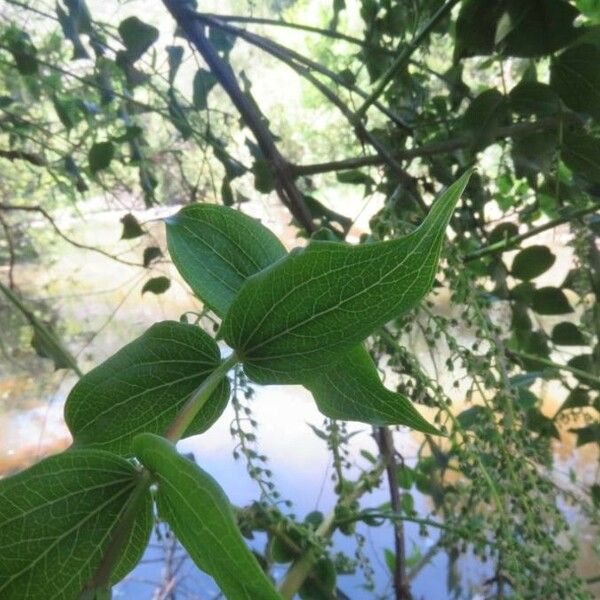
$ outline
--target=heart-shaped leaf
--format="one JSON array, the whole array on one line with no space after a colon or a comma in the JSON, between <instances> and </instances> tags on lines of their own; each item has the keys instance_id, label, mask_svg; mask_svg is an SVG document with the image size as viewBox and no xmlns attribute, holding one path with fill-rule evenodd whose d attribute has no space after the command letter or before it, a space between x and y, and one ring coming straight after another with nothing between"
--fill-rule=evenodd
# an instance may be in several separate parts
<instances>
[{"instance_id":1,"label":"heart-shaped leaf","mask_svg":"<svg viewBox=\"0 0 600 600\"><path fill-rule=\"evenodd\" d=\"M301 383L307 372L318 370L340 359L340 354L361 342L376 329L392 318L416 306L430 289L434 280L446 227L456 204L470 177L470 170L445 191L435 203L421 226L411 234L400 239L356 246L336 242L311 241L305 249L293 252L269 268L248 279L237 295L222 324L223 337L241 359L249 376L259 383L289 382L290 373Z\"/></svg>"},{"instance_id":2,"label":"heart-shaped leaf","mask_svg":"<svg viewBox=\"0 0 600 600\"><path fill-rule=\"evenodd\" d=\"M136 456L155 476L158 486L156 497L160 517L166 521L198 567L213 577L227 600L282 600L277 592L244 541L238 527L227 497L216 481L193 462L179 454L173 445L161 437L150 434L143 434L136 437L134 444Z\"/></svg>"},{"instance_id":3,"label":"heart-shaped leaf","mask_svg":"<svg viewBox=\"0 0 600 600\"><path fill-rule=\"evenodd\" d=\"M99 565L139 480L137 469L124 459L103 451L74 449L44 460L23 472L0 482L0 597L4 600L63 600L77 597ZM111 578L112 585L123 578L138 562L147 544L152 525L151 500L149 492L141 499L140 506L127 537Z\"/></svg>"},{"instance_id":4,"label":"heart-shaped leaf","mask_svg":"<svg viewBox=\"0 0 600 600\"><path fill-rule=\"evenodd\" d=\"M65 408L65 419L77 446L96 447L125 455L131 455L131 441L136 434L143 432L164 433L173 419L192 393L221 362L219 350L214 340L198 327L171 321L156 323L141 336L121 349L113 356L80 379L69 395ZM184 435L197 434L209 428L224 410L229 396L229 385L226 378L213 393Z\"/></svg>"}]
</instances>

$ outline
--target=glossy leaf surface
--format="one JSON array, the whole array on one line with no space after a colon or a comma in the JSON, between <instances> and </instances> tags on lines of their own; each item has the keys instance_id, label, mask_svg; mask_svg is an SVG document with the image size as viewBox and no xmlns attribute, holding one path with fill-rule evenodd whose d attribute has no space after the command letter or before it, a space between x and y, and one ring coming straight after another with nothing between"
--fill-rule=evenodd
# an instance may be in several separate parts
<instances>
[{"instance_id":1,"label":"glossy leaf surface","mask_svg":"<svg viewBox=\"0 0 600 600\"><path fill-rule=\"evenodd\" d=\"M135 439L134 446L137 457L154 475L159 487L156 496L160 517L167 521L174 532L198 567L213 577L227 600L281 600L281 596L276 591L242 538L227 496L215 480L193 462L179 454L173 444L158 436L144 433Z\"/></svg>"},{"instance_id":2,"label":"glossy leaf surface","mask_svg":"<svg viewBox=\"0 0 600 600\"><path fill-rule=\"evenodd\" d=\"M190 395L220 363L220 354L216 343L198 327L170 321L165 321L154 325L140 337L124 347L110 358L87 374L75 385L68 398L65 409L65 419L72 433L76 446L96 447L126 455L131 455L131 441L136 434L144 432L164 433L171 422ZM188 429L186 435L198 434L211 426L225 408L229 394L229 381L223 380Z\"/></svg>"}]
</instances>

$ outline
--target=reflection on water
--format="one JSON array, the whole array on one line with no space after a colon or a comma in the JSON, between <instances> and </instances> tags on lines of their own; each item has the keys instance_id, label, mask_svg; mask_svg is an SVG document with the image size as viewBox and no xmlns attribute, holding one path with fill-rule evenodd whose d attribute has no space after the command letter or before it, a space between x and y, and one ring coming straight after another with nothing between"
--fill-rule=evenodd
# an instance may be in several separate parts
<instances>
[{"instance_id":1,"label":"reflection on water","mask_svg":"<svg viewBox=\"0 0 600 600\"><path fill-rule=\"evenodd\" d=\"M77 251L58 240L41 264L18 265L16 283L25 298L45 297L48 305L58 313L59 330L86 372L159 319L177 319L183 312L200 306L167 263L157 265L152 275L92 253ZM272 386L258 389L252 410L259 425L260 451L268 456L277 486L284 498L293 500L293 511L300 516L317 509L328 513L334 502L330 456L323 441L313 434L306 424L321 425L322 419L308 393L301 388ZM62 371L53 372L49 363L24 353L0 364L0 476L10 473L68 446L71 440L62 420L62 406L75 377ZM181 450L194 453L197 462L220 482L234 504L243 505L257 498L256 484L247 477L244 465L231 457L234 443L228 430L234 414L230 408L210 431L181 443ZM165 246L160 223L147 224L153 241L119 242L120 230L117 213L96 214L92 223L76 229L77 238L88 244L100 243L126 258L138 260L146 244ZM596 480L597 450L591 445L576 449L574 437L563 428L561 441L554 444L555 472L561 486L573 488L568 472L576 472L578 485ZM153 598L154 586L161 580L162 542L155 538L142 563L116 592L115 598ZM415 598L446 598L447 557L438 553L413 582ZM382 583L388 580L388 570L383 559L383 550L394 545L390 526L360 531L367 536L366 552L371 560L379 592L386 593ZM212 598L218 593L211 579L197 572L189 560L179 567L181 597ZM562 507L581 538L582 558L578 568L583 575L594 576L599 570L590 547L593 538L578 513L572 506ZM461 580L468 597L477 598L477 586L492 574L490 568L467 556L460 563ZM369 467L359 449L377 450L368 425L350 424L350 431L357 432L350 443L350 460L357 469ZM406 523L407 549L418 548L423 555L435 543L438 533L430 528L429 537L420 537L418 525ZM140 295L145 279L163 273L173 278L171 289L164 296ZM418 436L407 431L396 432L397 447L410 466L420 443ZM360 588L360 576L341 576L339 585L353 600L372 596ZM552 385L544 384L545 409L553 415L563 399ZM439 354L435 365L421 340L412 339L428 369L445 364ZM362 507L375 507L389 500L383 492L377 491L363 498ZM337 549L353 553L354 541L337 533L334 539ZM425 516L430 509L427 498L414 493L418 513ZM453 381L441 367L440 383L449 390ZM462 388L453 392L457 411L461 411ZM449 299L440 295L438 303L444 311ZM271 226L284 221L272 213ZM463 333L465 343L473 342L467 329ZM265 542L259 537L254 541L259 546Z\"/></svg>"}]
</instances>

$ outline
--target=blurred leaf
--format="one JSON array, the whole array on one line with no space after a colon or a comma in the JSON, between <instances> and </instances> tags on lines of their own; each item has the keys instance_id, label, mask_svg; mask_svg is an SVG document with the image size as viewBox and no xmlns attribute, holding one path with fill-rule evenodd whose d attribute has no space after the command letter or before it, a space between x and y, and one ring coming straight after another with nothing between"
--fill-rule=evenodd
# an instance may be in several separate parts
<instances>
[{"instance_id":1,"label":"blurred leaf","mask_svg":"<svg viewBox=\"0 0 600 600\"><path fill-rule=\"evenodd\" d=\"M88 153L88 159L90 171L94 174L109 167L115 153L115 148L112 142L107 141L105 142L100 142L93 144Z\"/></svg>"},{"instance_id":2,"label":"blurred leaf","mask_svg":"<svg viewBox=\"0 0 600 600\"><path fill-rule=\"evenodd\" d=\"M566 50L552 60L551 67L551 86L557 92L568 107L577 112L588 114L596 119L600 119L600 102L598 98L598 91L600 87L600 45L587 43L585 44L578 44Z\"/></svg>"},{"instance_id":3,"label":"blurred leaf","mask_svg":"<svg viewBox=\"0 0 600 600\"><path fill-rule=\"evenodd\" d=\"M557 114L560 110L560 99L554 90L546 84L535 81L523 81L511 90L509 97L511 109L519 115L525 117L535 116L540 117L547 117Z\"/></svg>"},{"instance_id":4,"label":"blurred leaf","mask_svg":"<svg viewBox=\"0 0 600 600\"><path fill-rule=\"evenodd\" d=\"M475 152L483 149L487 146L494 142L497 128L508 121L508 104L505 97L496 89L488 89L477 96L469 105L463 117L463 126L466 131L469 132L472 143L471 149Z\"/></svg>"},{"instance_id":5,"label":"blurred leaf","mask_svg":"<svg viewBox=\"0 0 600 600\"><path fill-rule=\"evenodd\" d=\"M183 56L184 50L182 46L174 45L170 45L165 48L168 54L169 70L168 80L170 85L173 84L178 71L181 65Z\"/></svg>"},{"instance_id":6,"label":"blurred leaf","mask_svg":"<svg viewBox=\"0 0 600 600\"><path fill-rule=\"evenodd\" d=\"M121 239L133 239L145 235L146 232L143 230L136 217L133 214L129 213L125 215L119 220L123 226L122 232Z\"/></svg>"},{"instance_id":7,"label":"blurred leaf","mask_svg":"<svg viewBox=\"0 0 600 600\"><path fill-rule=\"evenodd\" d=\"M577 437L577 448L590 443L600 444L600 423L593 423L593 424L580 428L569 429L570 432L574 433Z\"/></svg>"},{"instance_id":8,"label":"blurred leaf","mask_svg":"<svg viewBox=\"0 0 600 600\"><path fill-rule=\"evenodd\" d=\"M154 27L145 23L135 16L133 16L124 20L119 24L118 29L120 35L126 48L126 53L127 57L131 63L135 62L155 43L159 36L159 31Z\"/></svg>"},{"instance_id":9,"label":"blurred leaf","mask_svg":"<svg viewBox=\"0 0 600 600\"><path fill-rule=\"evenodd\" d=\"M199 68L194 76L193 85L193 104L196 109L201 110L205 110L207 107L207 98L209 93L217 83L217 79L212 72L205 69Z\"/></svg>"},{"instance_id":10,"label":"blurred leaf","mask_svg":"<svg viewBox=\"0 0 600 600\"><path fill-rule=\"evenodd\" d=\"M144 249L143 258L143 264L145 268L149 267L152 262L157 259L163 255L161 249L155 246L149 246Z\"/></svg>"},{"instance_id":11,"label":"blurred leaf","mask_svg":"<svg viewBox=\"0 0 600 600\"><path fill-rule=\"evenodd\" d=\"M170 288L171 282L169 278L165 276L159 276L149 279L143 286L141 291L142 295L147 292L150 292L157 295L161 294L165 292Z\"/></svg>"},{"instance_id":12,"label":"blurred leaf","mask_svg":"<svg viewBox=\"0 0 600 600\"><path fill-rule=\"evenodd\" d=\"M559 315L574 312L569 303L565 294L561 289L554 287L549 286L534 290L532 304L533 310L539 314L546 315Z\"/></svg>"},{"instance_id":13,"label":"blurred leaf","mask_svg":"<svg viewBox=\"0 0 600 600\"><path fill-rule=\"evenodd\" d=\"M537 245L533 245L521 250L515 257L511 269L511 274L516 278L527 281L535 278L542 274L552 267L555 262L556 257L547 246Z\"/></svg>"},{"instance_id":14,"label":"blurred leaf","mask_svg":"<svg viewBox=\"0 0 600 600\"><path fill-rule=\"evenodd\" d=\"M579 329L575 324L568 322L562 322L553 327L551 339L556 345L565 345L570 346L585 345L587 341Z\"/></svg>"},{"instance_id":15,"label":"blurred leaf","mask_svg":"<svg viewBox=\"0 0 600 600\"><path fill-rule=\"evenodd\" d=\"M565 130L563 137L563 144L561 152L561 156L567 166L577 175L594 184L600 185L600 139L589 135L582 131L575 131Z\"/></svg>"}]
</instances>

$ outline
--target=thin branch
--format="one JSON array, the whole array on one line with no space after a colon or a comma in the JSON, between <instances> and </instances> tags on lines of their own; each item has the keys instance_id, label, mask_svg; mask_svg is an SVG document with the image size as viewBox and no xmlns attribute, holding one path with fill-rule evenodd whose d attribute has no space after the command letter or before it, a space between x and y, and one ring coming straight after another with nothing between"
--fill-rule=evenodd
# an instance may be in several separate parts
<instances>
[{"instance_id":1,"label":"thin branch","mask_svg":"<svg viewBox=\"0 0 600 600\"><path fill-rule=\"evenodd\" d=\"M256 108L245 97L228 62L219 55L206 37L203 26L193 11L181 0L162 0L166 7L172 15L187 38L198 50L214 75L240 113L245 123L253 133L264 156L268 161L277 179L277 190L280 198L300 224L311 234L316 229L310 212L300 191L297 187L289 171L288 163L279 152L272 135Z\"/></svg>"},{"instance_id":2,"label":"thin branch","mask_svg":"<svg viewBox=\"0 0 600 600\"><path fill-rule=\"evenodd\" d=\"M313 60L276 42L255 34L222 22L217 18L200 14L199 18L206 23L229 33L246 41L283 61L290 66L290 61L293 60L327 77L336 83L365 99L369 96L367 92L348 82L341 76ZM377 101L373 105L407 133L412 133L412 128L398 115L393 111Z\"/></svg>"},{"instance_id":3,"label":"thin branch","mask_svg":"<svg viewBox=\"0 0 600 600\"><path fill-rule=\"evenodd\" d=\"M15 289L14 276L14 270L16 259L13 236L12 235L10 228L8 224L0 213L0 222L5 233L7 243L7 247L9 255L8 278L9 283L9 287L12 291Z\"/></svg>"},{"instance_id":4,"label":"thin branch","mask_svg":"<svg viewBox=\"0 0 600 600\"><path fill-rule=\"evenodd\" d=\"M73 246L82 249L94 252L116 261L130 266L143 267L143 263L138 263L119 258L119 257L96 247L83 244L69 237L60 229L51 215L42 207L38 205L29 206L27 205L13 205L0 203L0 211L15 211L36 212L42 214L44 218L48 221L57 234L64 240Z\"/></svg>"},{"instance_id":5,"label":"thin branch","mask_svg":"<svg viewBox=\"0 0 600 600\"><path fill-rule=\"evenodd\" d=\"M373 166L381 166L385 161L380 155L371 155L307 165L291 165L292 173L296 176L306 176L324 173L341 171ZM396 161L408 160L416 158L422 158L444 154L467 148L472 145L472 139L467 137L458 137L451 139L422 145L418 147L394 152L394 157ZM558 118L548 118L533 122L523 122L498 128L496 132L496 141L524 134L548 130L554 128L558 125Z\"/></svg>"},{"instance_id":6,"label":"thin branch","mask_svg":"<svg viewBox=\"0 0 600 600\"><path fill-rule=\"evenodd\" d=\"M575 219L600 210L600 202L590 206L571 211L563 216L552 220L542 225L535 227L520 235L514 236L482 248L466 255L463 260L468 262L492 254L505 252L515 248L524 240L556 227L562 224L567 223Z\"/></svg>"},{"instance_id":7,"label":"thin branch","mask_svg":"<svg viewBox=\"0 0 600 600\"><path fill-rule=\"evenodd\" d=\"M46 166L47 162L44 157L40 155L24 151L18 150L8 150L0 149L0 158L4 158L11 161L19 160L23 160L28 162L36 166Z\"/></svg>"},{"instance_id":8,"label":"thin branch","mask_svg":"<svg viewBox=\"0 0 600 600\"><path fill-rule=\"evenodd\" d=\"M213 13L199 13L204 17L209 17L226 22L232 22L252 24L260 24L279 27L289 28L297 30L320 35L343 41L386 54L394 54L393 50L370 44L365 40L344 34L332 29L325 29L307 25L289 22L282 20L232 15L225 15Z\"/></svg>"}]
</instances>

